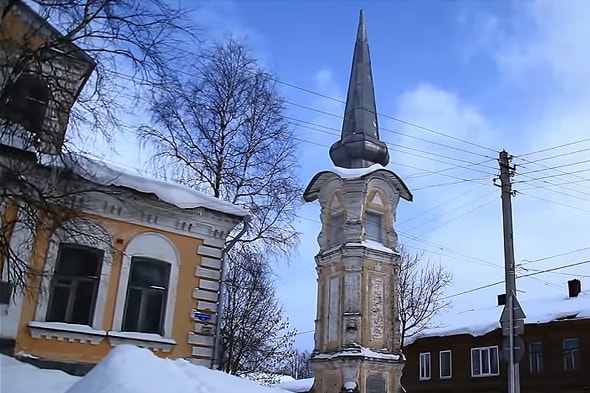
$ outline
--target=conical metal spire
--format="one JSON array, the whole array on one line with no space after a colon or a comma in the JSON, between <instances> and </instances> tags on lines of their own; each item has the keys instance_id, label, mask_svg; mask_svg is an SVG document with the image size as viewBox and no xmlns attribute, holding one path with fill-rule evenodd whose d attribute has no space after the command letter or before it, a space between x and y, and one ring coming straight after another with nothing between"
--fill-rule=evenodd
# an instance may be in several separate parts
<instances>
[{"instance_id":1,"label":"conical metal spire","mask_svg":"<svg viewBox=\"0 0 590 393\"><path fill-rule=\"evenodd\" d=\"M370 57L365 22L364 11L361 9L355 46L342 130L341 139L330 148L330 156L334 164L339 167L350 168L365 168L377 163L384 166L388 164L389 158L387 147L379 138L378 124Z\"/></svg>"}]
</instances>

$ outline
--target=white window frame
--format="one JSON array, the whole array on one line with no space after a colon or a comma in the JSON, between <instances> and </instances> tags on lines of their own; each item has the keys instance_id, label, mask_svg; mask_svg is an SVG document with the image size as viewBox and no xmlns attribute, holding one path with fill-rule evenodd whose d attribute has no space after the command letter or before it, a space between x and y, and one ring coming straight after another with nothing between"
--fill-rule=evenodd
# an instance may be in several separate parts
<instances>
[{"instance_id":1,"label":"white window frame","mask_svg":"<svg viewBox=\"0 0 590 393\"><path fill-rule=\"evenodd\" d=\"M575 353L578 352L578 360L580 357L580 340L575 337L570 338L563 340L563 347L562 352L563 350L564 366L564 371L569 372L580 371L580 364L576 363L576 358ZM571 356L571 361L574 369L569 369L565 366L567 366L566 355L565 351L566 351L565 345L566 341L570 341L572 340L576 340L577 346L575 349L568 349L568 355Z\"/></svg>"},{"instance_id":2,"label":"white window frame","mask_svg":"<svg viewBox=\"0 0 590 393\"><path fill-rule=\"evenodd\" d=\"M97 249L103 251L103 257L98 288L96 298L94 313L91 328L98 330L102 330L105 310L110 278L113 255L113 249L110 235L104 227L96 221L88 219L72 219L63 223L53 234L50 241L46 259L45 271L49 273L44 275L42 279L40 296L37 304L35 316L35 321L41 322L45 322L47 312L51 279L56 266L59 248L62 243L73 243Z\"/></svg>"},{"instance_id":3,"label":"white window frame","mask_svg":"<svg viewBox=\"0 0 590 393\"><path fill-rule=\"evenodd\" d=\"M544 368L543 359L543 342L539 341L537 341L529 343L528 354L529 352L529 372L534 375L542 373ZM540 357L540 368L539 365L539 361L536 362L537 366L538 369L534 369L533 366L533 355L537 355L539 353L537 352L533 352L531 347L535 344L540 344L541 348Z\"/></svg>"},{"instance_id":4,"label":"white window frame","mask_svg":"<svg viewBox=\"0 0 590 393\"><path fill-rule=\"evenodd\" d=\"M439 378L442 379L451 379L452 377L452 351L450 350L443 350L439 352ZM442 359L443 353L448 353L449 355L449 375L442 376Z\"/></svg>"},{"instance_id":5,"label":"white window frame","mask_svg":"<svg viewBox=\"0 0 590 393\"><path fill-rule=\"evenodd\" d=\"M384 214L373 210L366 210L365 215L365 231L366 239L378 242L383 244L384 236L383 230L384 218ZM379 217L378 238L373 237L369 233L369 216Z\"/></svg>"},{"instance_id":6,"label":"white window frame","mask_svg":"<svg viewBox=\"0 0 590 393\"><path fill-rule=\"evenodd\" d=\"M483 347L471 348L470 354L471 372L471 377L489 377L498 376L500 371L499 356L499 351L498 346L489 346ZM489 355L488 354L489 366L489 373L482 373L482 352L487 350ZM480 374L474 374L473 353L475 351L479 351L480 355L479 357L480 365ZM496 365L497 372L493 373L492 371L492 360ZM491 358L491 349L495 349L496 354L495 359Z\"/></svg>"},{"instance_id":7,"label":"white window frame","mask_svg":"<svg viewBox=\"0 0 590 393\"><path fill-rule=\"evenodd\" d=\"M131 261L134 256L151 258L165 262L170 263L169 289L166 304L165 316L163 333L162 338L172 338L172 331L176 298L176 292L180 262L179 254L175 246L171 240L165 236L159 233L147 232L135 236L129 243L124 251L118 288L115 305L115 310L112 330L116 332L122 332L122 322L124 315L131 265ZM148 338L148 334L131 332L137 336L144 335ZM149 336L159 336L150 333Z\"/></svg>"},{"instance_id":8,"label":"white window frame","mask_svg":"<svg viewBox=\"0 0 590 393\"><path fill-rule=\"evenodd\" d=\"M419 354L419 380L421 381L430 380L432 375L431 370L431 353L429 352L424 352ZM425 362L425 359L428 359L427 364L427 368L423 366ZM427 371L428 375L424 375L423 371Z\"/></svg>"}]
</instances>

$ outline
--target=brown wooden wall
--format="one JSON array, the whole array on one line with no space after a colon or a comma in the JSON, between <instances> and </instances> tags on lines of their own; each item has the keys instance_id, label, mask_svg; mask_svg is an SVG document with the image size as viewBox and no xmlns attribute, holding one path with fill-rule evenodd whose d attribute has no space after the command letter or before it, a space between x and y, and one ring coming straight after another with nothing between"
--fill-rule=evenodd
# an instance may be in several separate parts
<instances>
[{"instance_id":1,"label":"brown wooden wall","mask_svg":"<svg viewBox=\"0 0 590 393\"><path fill-rule=\"evenodd\" d=\"M402 383L408 393L436 392L441 393L498 393L507 391L507 380L506 364L500 359L500 375L491 377L471 377L471 348L498 345L500 350L502 338L500 328L483 336L460 335L422 338L404 348L404 353L407 359L402 379ZM560 321L535 325L526 325L523 339L527 348L530 342L543 342L543 355L544 371L539 374L530 374L528 350L520 363L521 393L590 393L590 319L580 320ZM579 338L581 367L579 371L569 372L564 371L563 340L570 338ZM452 350L452 377L448 379L441 379L439 373L439 351ZM431 352L431 380L419 381L419 354L423 352Z\"/></svg>"}]
</instances>

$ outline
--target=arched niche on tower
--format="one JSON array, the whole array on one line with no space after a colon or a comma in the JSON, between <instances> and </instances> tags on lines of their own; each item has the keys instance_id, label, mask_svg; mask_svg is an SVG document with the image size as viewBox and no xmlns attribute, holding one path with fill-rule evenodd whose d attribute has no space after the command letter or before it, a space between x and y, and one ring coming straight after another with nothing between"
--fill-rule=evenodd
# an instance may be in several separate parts
<instances>
[{"instance_id":1,"label":"arched niche on tower","mask_svg":"<svg viewBox=\"0 0 590 393\"><path fill-rule=\"evenodd\" d=\"M363 212L362 219L364 240L375 241L393 249L397 246L398 240L398 236L394 229L394 224L396 216L396 211L400 196L396 189L391 183L381 177L371 176L367 182L367 188L366 197L363 206Z\"/></svg>"},{"instance_id":2,"label":"arched niche on tower","mask_svg":"<svg viewBox=\"0 0 590 393\"><path fill-rule=\"evenodd\" d=\"M318 196L321 208L320 215L322 226L321 232L318 236L318 243L323 250L339 244L343 243L345 239L345 225L347 218L347 213L346 204L342 187L342 181L339 177L333 176L322 189Z\"/></svg>"}]
</instances>

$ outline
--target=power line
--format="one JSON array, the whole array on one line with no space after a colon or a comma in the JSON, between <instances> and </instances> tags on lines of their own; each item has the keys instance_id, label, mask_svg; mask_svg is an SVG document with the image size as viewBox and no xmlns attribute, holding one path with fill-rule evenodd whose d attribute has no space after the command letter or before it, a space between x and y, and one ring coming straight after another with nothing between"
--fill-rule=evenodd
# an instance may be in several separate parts
<instances>
[{"instance_id":1,"label":"power line","mask_svg":"<svg viewBox=\"0 0 590 393\"><path fill-rule=\"evenodd\" d=\"M580 252L583 251L590 250L590 246L586 246L588 247L581 248L574 250L561 253L545 257L532 260L523 259L522 262L523 262L527 265L531 263L534 263L551 259Z\"/></svg>"},{"instance_id":2,"label":"power line","mask_svg":"<svg viewBox=\"0 0 590 393\"><path fill-rule=\"evenodd\" d=\"M519 158L521 158L527 156L534 155L539 153L557 149L573 145L590 141L590 138L586 138L584 139L567 143L559 145L552 147L542 149L527 153L514 156L514 157Z\"/></svg>"},{"instance_id":3,"label":"power line","mask_svg":"<svg viewBox=\"0 0 590 393\"><path fill-rule=\"evenodd\" d=\"M531 273L519 276L516 278L525 278L535 276L541 274L553 272L555 271L590 263L590 259L585 261L583 261L548 269L546 269ZM444 300L452 298L477 291L497 285L505 283L501 280L496 282L477 287L451 295L443 297L439 300Z\"/></svg>"},{"instance_id":4,"label":"power line","mask_svg":"<svg viewBox=\"0 0 590 393\"><path fill-rule=\"evenodd\" d=\"M497 150L454 136L408 121L378 112L375 113L375 114L395 121L415 128L441 136L454 140L495 153ZM282 85L314 95L329 100L343 104L347 103L343 100L320 93L307 88L301 87L281 80L273 76L268 73L264 73L264 76L271 80ZM164 44L176 50L178 50L199 58L206 58L202 55L200 55L186 49L173 47L167 44ZM176 70L180 73L194 78L194 75L182 70Z\"/></svg>"}]
</instances>

